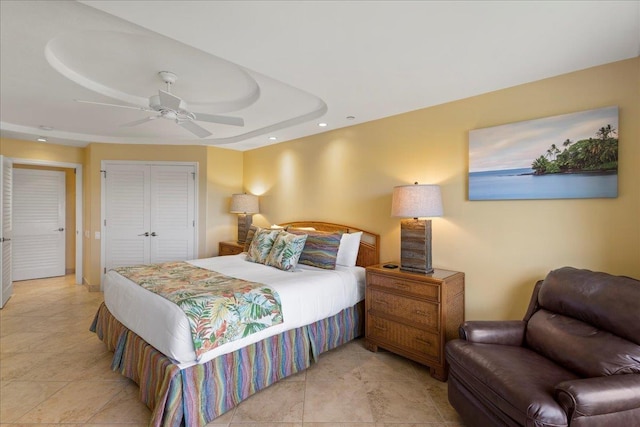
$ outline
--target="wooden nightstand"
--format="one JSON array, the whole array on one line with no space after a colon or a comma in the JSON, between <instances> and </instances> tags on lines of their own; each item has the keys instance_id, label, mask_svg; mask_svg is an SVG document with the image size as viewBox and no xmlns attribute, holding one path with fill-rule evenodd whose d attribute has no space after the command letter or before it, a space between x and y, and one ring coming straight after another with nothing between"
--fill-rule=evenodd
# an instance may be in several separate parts
<instances>
[{"instance_id":1,"label":"wooden nightstand","mask_svg":"<svg viewBox=\"0 0 640 427\"><path fill-rule=\"evenodd\" d=\"M458 338L458 328L464 320L464 273L446 270L437 269L431 274L423 274L403 271L398 268L393 269L385 268L381 264L366 268L365 324L366 344L368 349L375 352L380 347L428 366L432 377L445 382L448 375L444 352L445 341Z\"/></svg>"},{"instance_id":2,"label":"wooden nightstand","mask_svg":"<svg viewBox=\"0 0 640 427\"><path fill-rule=\"evenodd\" d=\"M244 246L243 244L240 244L234 241L230 241L226 242L219 242L219 256L230 255L235 255L243 252Z\"/></svg>"}]
</instances>

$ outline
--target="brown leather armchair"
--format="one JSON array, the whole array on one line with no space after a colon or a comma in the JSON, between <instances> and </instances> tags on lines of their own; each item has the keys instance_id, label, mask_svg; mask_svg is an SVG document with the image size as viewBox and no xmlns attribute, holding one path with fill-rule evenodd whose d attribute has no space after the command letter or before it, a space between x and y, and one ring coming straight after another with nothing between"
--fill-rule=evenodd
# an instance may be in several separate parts
<instances>
[{"instance_id":1,"label":"brown leather armchair","mask_svg":"<svg viewBox=\"0 0 640 427\"><path fill-rule=\"evenodd\" d=\"M462 417L466 426L605 427L640 427L640 280L565 267L551 272L536 284L529 307L523 321L467 321L460 328L461 339L450 341L446 347L446 357L450 367L448 391L449 401Z\"/></svg>"}]
</instances>

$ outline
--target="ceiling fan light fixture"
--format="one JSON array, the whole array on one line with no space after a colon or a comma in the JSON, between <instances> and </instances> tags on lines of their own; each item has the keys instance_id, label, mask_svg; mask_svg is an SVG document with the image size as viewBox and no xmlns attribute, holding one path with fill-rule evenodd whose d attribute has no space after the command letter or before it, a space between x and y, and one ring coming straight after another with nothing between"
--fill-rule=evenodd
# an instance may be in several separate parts
<instances>
[{"instance_id":1,"label":"ceiling fan light fixture","mask_svg":"<svg viewBox=\"0 0 640 427\"><path fill-rule=\"evenodd\" d=\"M329 125L325 122L321 122L317 124L319 125L317 126L322 127L326 127Z\"/></svg>"},{"instance_id":2,"label":"ceiling fan light fixture","mask_svg":"<svg viewBox=\"0 0 640 427\"><path fill-rule=\"evenodd\" d=\"M47 138L45 137L41 137L43 136L37 138L38 143L39 142L47 142Z\"/></svg>"}]
</instances>

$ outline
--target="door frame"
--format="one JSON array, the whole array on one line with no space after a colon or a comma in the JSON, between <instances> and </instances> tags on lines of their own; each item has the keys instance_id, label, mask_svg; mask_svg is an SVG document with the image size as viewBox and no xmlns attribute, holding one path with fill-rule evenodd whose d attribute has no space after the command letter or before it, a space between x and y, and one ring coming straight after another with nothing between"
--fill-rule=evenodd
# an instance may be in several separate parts
<instances>
[{"instance_id":1,"label":"door frame","mask_svg":"<svg viewBox=\"0 0 640 427\"><path fill-rule=\"evenodd\" d=\"M78 163L73 163L52 161L20 158L12 157L13 164L26 165L31 165L49 167L54 167L75 169L75 175L76 205L75 212L76 216L75 227L76 244L75 265L75 281L77 285L83 285L83 235L82 231L83 227L83 165Z\"/></svg>"},{"instance_id":2,"label":"door frame","mask_svg":"<svg viewBox=\"0 0 640 427\"><path fill-rule=\"evenodd\" d=\"M100 290L104 290L104 281L106 261L106 241L105 237L106 233L105 221L106 217L106 181L104 178L108 165L147 165L170 166L193 166L195 171L194 184L194 218L195 222L194 229L194 255L197 259L199 253L198 249L199 245L199 209L199 162L161 161L138 161L116 160L102 160L100 165L101 187L101 216L100 223L101 227L100 238L101 242L100 269Z\"/></svg>"}]
</instances>

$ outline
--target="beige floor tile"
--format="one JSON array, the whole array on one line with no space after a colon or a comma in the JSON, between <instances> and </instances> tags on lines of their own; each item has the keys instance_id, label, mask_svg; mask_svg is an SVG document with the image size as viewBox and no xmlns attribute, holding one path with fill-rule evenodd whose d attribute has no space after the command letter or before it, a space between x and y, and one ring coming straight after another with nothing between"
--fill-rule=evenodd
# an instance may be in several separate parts
<instances>
[{"instance_id":1,"label":"beige floor tile","mask_svg":"<svg viewBox=\"0 0 640 427\"><path fill-rule=\"evenodd\" d=\"M311 366L307 371L307 381L332 381L337 380L358 381L362 379L360 369L361 362L359 356L353 352L342 352L334 350L321 355L319 361Z\"/></svg>"},{"instance_id":2,"label":"beige floor tile","mask_svg":"<svg viewBox=\"0 0 640 427\"><path fill-rule=\"evenodd\" d=\"M278 382L245 400L238 405L231 423L269 422L302 422L304 399L304 392L305 384L301 382Z\"/></svg>"},{"instance_id":3,"label":"beige floor tile","mask_svg":"<svg viewBox=\"0 0 640 427\"><path fill-rule=\"evenodd\" d=\"M117 394L88 421L91 423L98 423L102 424L107 423L143 423L148 422L151 416L151 411L138 399L139 388L134 382L128 381L125 385L123 390Z\"/></svg>"},{"instance_id":4,"label":"beige floor tile","mask_svg":"<svg viewBox=\"0 0 640 427\"><path fill-rule=\"evenodd\" d=\"M122 391L125 386L119 382L77 381L72 381L67 385L16 421L23 423L85 423L100 410L116 395Z\"/></svg>"},{"instance_id":5,"label":"beige floor tile","mask_svg":"<svg viewBox=\"0 0 640 427\"><path fill-rule=\"evenodd\" d=\"M385 381L414 380L416 377L416 371L413 366L413 363L402 357L392 353L386 352L379 352L375 353L369 352L369 354L361 355L360 360L361 362L360 369L363 381Z\"/></svg>"},{"instance_id":6,"label":"beige floor tile","mask_svg":"<svg viewBox=\"0 0 640 427\"><path fill-rule=\"evenodd\" d=\"M66 382L33 382L13 381L11 382L3 382L0 386L0 422L5 423L11 422L16 420L50 397L68 383Z\"/></svg>"},{"instance_id":7,"label":"beige floor tile","mask_svg":"<svg viewBox=\"0 0 640 427\"><path fill-rule=\"evenodd\" d=\"M427 387L416 381L388 381L386 382L370 382L366 384L367 395L376 422L394 423L407 422L419 423L442 422L442 418L429 394Z\"/></svg>"},{"instance_id":8,"label":"beige floor tile","mask_svg":"<svg viewBox=\"0 0 640 427\"><path fill-rule=\"evenodd\" d=\"M304 422L373 422L374 418L366 395L363 391L364 383L360 381L334 380L336 381L308 381L306 384L304 408Z\"/></svg>"}]
</instances>

